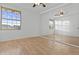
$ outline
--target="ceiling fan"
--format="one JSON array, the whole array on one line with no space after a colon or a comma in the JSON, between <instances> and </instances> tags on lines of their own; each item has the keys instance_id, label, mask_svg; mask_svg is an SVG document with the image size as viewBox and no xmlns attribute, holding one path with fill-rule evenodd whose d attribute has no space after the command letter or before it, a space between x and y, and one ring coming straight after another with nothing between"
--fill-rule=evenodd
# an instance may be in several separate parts
<instances>
[{"instance_id":1,"label":"ceiling fan","mask_svg":"<svg viewBox=\"0 0 79 59\"><path fill-rule=\"evenodd\" d=\"M54 15L56 16L63 16L64 14L63 9L62 9L56 14Z\"/></svg>"},{"instance_id":2,"label":"ceiling fan","mask_svg":"<svg viewBox=\"0 0 79 59\"><path fill-rule=\"evenodd\" d=\"M46 7L45 3L34 3L32 7L35 7L41 5L44 7Z\"/></svg>"}]
</instances>

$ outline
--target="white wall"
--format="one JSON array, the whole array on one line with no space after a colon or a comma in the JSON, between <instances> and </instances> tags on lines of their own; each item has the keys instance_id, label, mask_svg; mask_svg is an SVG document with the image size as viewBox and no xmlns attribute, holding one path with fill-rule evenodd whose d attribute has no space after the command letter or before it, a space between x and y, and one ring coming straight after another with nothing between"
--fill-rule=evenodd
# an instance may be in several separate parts
<instances>
[{"instance_id":1,"label":"white wall","mask_svg":"<svg viewBox=\"0 0 79 59\"><path fill-rule=\"evenodd\" d=\"M53 28L53 30L49 29L49 20L51 19L50 12L48 12L40 15L41 19L41 31L40 31L42 36L43 35L53 34L54 30Z\"/></svg>"},{"instance_id":2,"label":"white wall","mask_svg":"<svg viewBox=\"0 0 79 59\"><path fill-rule=\"evenodd\" d=\"M69 4L65 5L61 7L59 7L55 9L51 10L41 14L41 20L42 24L40 25L42 25L41 30L41 35L45 34L49 34L49 31L48 26L49 26L48 22L50 18L54 19L55 20L69 20L70 21L69 30L70 31L66 31L62 32L64 31L59 31L55 30L56 33L58 34L62 34L72 36L78 36L79 38L79 4ZM61 9L62 7L64 11L64 16L60 17L54 17L54 16L57 12L60 8Z\"/></svg>"},{"instance_id":3,"label":"white wall","mask_svg":"<svg viewBox=\"0 0 79 59\"><path fill-rule=\"evenodd\" d=\"M1 31L0 29L0 41L3 40L3 41L8 40L19 38L23 37L21 38L26 37L38 36L39 34L39 21L40 17L39 14L34 12L34 11L29 10L25 9L27 8L21 9L21 7L15 7L17 8L15 9L21 10L22 14L22 19L21 30L3 30ZM8 7L15 8L14 6L12 6L4 5Z\"/></svg>"},{"instance_id":4,"label":"white wall","mask_svg":"<svg viewBox=\"0 0 79 59\"><path fill-rule=\"evenodd\" d=\"M70 22L69 32L55 31L56 32L60 34L61 33L66 35L75 36L79 36L79 14L78 16L79 12L79 4L68 4L61 7L62 8L63 8L65 13L63 17L58 17L60 18L54 17L54 16L58 10L59 9L61 8L59 7L57 8L49 11L42 14L40 14L34 11L30 10L29 10L26 8L16 7L18 6L14 7L16 6L4 5L7 7L14 8L20 10L21 10L22 14L22 19L21 30L0 30L0 41L3 40L3 41L8 40L19 38L23 37L27 37L38 36L41 34L41 35L46 34L44 35L49 34L51 34L49 30L49 26L48 28L49 24L49 20L50 18L58 20L57 19L65 20L69 20Z\"/></svg>"}]
</instances>

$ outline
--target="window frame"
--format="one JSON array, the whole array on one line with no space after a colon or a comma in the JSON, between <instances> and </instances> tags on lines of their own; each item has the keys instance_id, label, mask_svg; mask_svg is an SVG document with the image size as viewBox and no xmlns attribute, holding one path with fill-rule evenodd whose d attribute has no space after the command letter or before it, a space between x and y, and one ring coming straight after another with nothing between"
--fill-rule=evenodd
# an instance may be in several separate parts
<instances>
[{"instance_id":1,"label":"window frame","mask_svg":"<svg viewBox=\"0 0 79 59\"><path fill-rule=\"evenodd\" d=\"M9 8L1 6L1 30L21 30L22 18L21 19L22 15L21 17L21 11ZM20 23L19 29L16 29L14 26L14 29L10 29L10 28L3 29L2 26L3 26L2 21L4 18L2 16L2 10L3 8L7 10L11 10L13 12L18 12L20 15L20 21L19 19ZM8 20L10 19L6 18L4 19L8 19ZM10 20L12 20L11 18ZM16 20L17 20L17 19L16 18Z\"/></svg>"}]
</instances>

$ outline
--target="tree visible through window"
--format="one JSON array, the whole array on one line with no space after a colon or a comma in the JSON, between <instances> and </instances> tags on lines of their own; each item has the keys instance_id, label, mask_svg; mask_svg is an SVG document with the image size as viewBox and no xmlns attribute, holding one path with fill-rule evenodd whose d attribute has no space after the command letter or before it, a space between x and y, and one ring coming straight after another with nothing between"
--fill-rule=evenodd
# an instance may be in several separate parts
<instances>
[{"instance_id":1,"label":"tree visible through window","mask_svg":"<svg viewBox=\"0 0 79 59\"><path fill-rule=\"evenodd\" d=\"M21 28L21 12L16 10L11 9L3 7L1 7L1 15L2 23L1 28L4 29L16 29L17 30Z\"/></svg>"}]
</instances>

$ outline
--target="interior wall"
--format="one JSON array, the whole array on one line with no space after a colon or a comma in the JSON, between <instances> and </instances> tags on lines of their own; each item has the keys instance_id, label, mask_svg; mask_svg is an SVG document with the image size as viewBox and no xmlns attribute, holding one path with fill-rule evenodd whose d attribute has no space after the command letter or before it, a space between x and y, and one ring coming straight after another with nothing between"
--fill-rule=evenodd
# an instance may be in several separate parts
<instances>
[{"instance_id":1,"label":"interior wall","mask_svg":"<svg viewBox=\"0 0 79 59\"><path fill-rule=\"evenodd\" d=\"M0 41L3 40L3 41L8 40L19 38L24 37L29 37L42 35L51 34L55 31L50 32L49 27L49 19L53 19L56 20L54 19L59 20L57 19L61 20L59 19L64 20L69 20L70 21L69 30L68 32L59 31L55 30L56 33L67 35L74 36L78 36L79 38L79 14L78 16L79 12L79 4L68 4L61 7L59 7L55 9L49 11L42 14L40 14L36 12L29 10L26 8L16 7L18 6L14 7L16 6L11 6L7 4L8 5L3 5L9 8L14 8L18 10L21 10L22 14L22 19L21 30L0 30ZM64 16L62 17L54 17L54 16L56 13L60 8L63 8L64 10Z\"/></svg>"},{"instance_id":2,"label":"interior wall","mask_svg":"<svg viewBox=\"0 0 79 59\"><path fill-rule=\"evenodd\" d=\"M72 36L78 36L79 38L79 4L67 4L61 7L57 7L59 8L53 9L51 10L41 14L41 24L42 22L41 26L42 24L41 31L41 35L48 34L49 34L49 28L48 30L49 26L48 28L49 24L48 23L49 19L58 20L68 20L70 22L69 26L68 30L69 28L69 31L64 31L64 33L61 29L61 31L59 30L55 30L56 35L57 34L60 34ZM59 9L63 8L64 14L65 15L61 17L57 17L53 16L58 12Z\"/></svg>"},{"instance_id":3,"label":"interior wall","mask_svg":"<svg viewBox=\"0 0 79 59\"><path fill-rule=\"evenodd\" d=\"M19 7L11 6L7 4L6 5L2 4L5 6L9 8L10 8L10 7L14 9L14 8L18 10L21 10L22 17L21 21L22 20L21 26L21 30L0 30L0 42L2 39L2 41L14 39L18 38L31 37L35 36L39 36L39 23L40 15L37 13L33 11L29 10L26 9L28 8L21 9L21 7ZM17 5L18 5L18 4L17 3Z\"/></svg>"}]
</instances>

